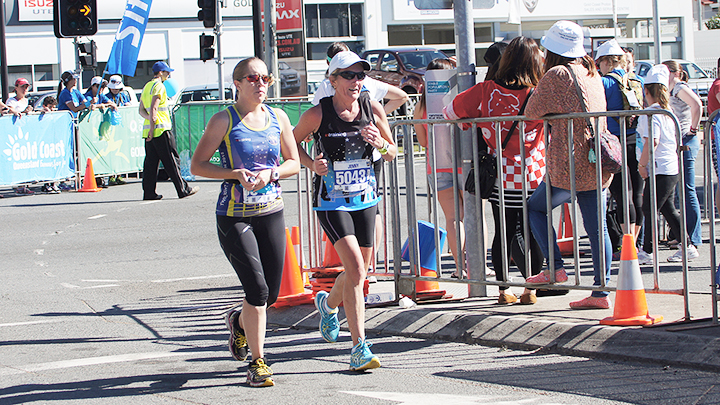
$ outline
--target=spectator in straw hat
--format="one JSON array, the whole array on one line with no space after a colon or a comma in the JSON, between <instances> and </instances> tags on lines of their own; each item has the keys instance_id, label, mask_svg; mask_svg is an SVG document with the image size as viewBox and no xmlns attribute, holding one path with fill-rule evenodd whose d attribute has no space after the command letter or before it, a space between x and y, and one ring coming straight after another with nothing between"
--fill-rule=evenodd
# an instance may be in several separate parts
<instances>
[{"instance_id":1,"label":"spectator in straw hat","mask_svg":"<svg viewBox=\"0 0 720 405\"><path fill-rule=\"evenodd\" d=\"M573 131L574 147L573 151L574 173L570 172L567 120L551 120L549 122L551 129L546 154L546 176L528 201L529 219L532 231L542 250L545 257L549 258L549 248L554 250L554 263L548 263L549 268L537 275L525 279L528 284L547 284L553 282L549 272L554 270L554 282L563 282L568 279L556 238L548 239L547 212L561 204L570 202L572 181L576 187L577 202L582 214L583 225L590 239L594 274L594 285L601 286L600 254L605 256L605 284L609 284L612 253L605 218L605 190L612 179L612 173L606 172L596 173L596 165L589 162L588 155L590 147L591 132L584 120L575 120ZM583 102L589 112L599 112L607 110L603 86L592 59L584 50L584 35L580 26L570 21L557 21L540 41L547 51L545 62L545 73L527 104L525 114L528 118L537 119L549 114L577 113L584 111ZM608 293L604 291L593 291L590 297L570 303L571 308L611 308ZM601 116L598 121L598 132L606 129L606 120ZM596 187L597 176L601 177L602 193L598 199ZM552 195L551 207L546 207L546 196L549 191ZM600 251L599 237L604 238L604 250ZM579 97L576 82L582 90L582 101ZM547 178L551 180L552 190L548 189Z\"/></svg>"}]
</instances>

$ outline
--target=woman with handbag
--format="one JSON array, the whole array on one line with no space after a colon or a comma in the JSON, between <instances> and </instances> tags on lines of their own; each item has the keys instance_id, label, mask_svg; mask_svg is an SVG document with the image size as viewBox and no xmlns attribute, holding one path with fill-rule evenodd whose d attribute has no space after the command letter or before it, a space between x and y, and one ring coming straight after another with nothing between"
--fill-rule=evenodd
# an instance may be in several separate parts
<instances>
[{"instance_id":1,"label":"woman with handbag","mask_svg":"<svg viewBox=\"0 0 720 405\"><path fill-rule=\"evenodd\" d=\"M523 134L517 121L489 122L479 124L480 132L494 156L500 151L503 163L501 179L497 179L489 197L492 207L495 225L495 235L492 247L492 261L498 282L504 281L503 260L509 262L512 250L511 246L513 239L524 240L523 199L523 181L529 195L539 186L545 171L545 144L542 120L526 121ZM481 117L522 115L525 104L542 75L542 56L534 39L520 36L512 40L501 57L493 80L482 82L455 97L452 103L444 108L444 114L449 119L476 118ZM516 265L525 278L540 272L543 260L542 251L530 234L531 269L529 275L525 265L524 255L513 257ZM516 302L518 298L501 285L498 303L507 304ZM520 300L520 304L534 304L537 300L534 290L525 288ZM505 229L503 231L500 216L500 184L504 190ZM524 180L521 175L521 159L525 160L527 175ZM503 258L501 245L504 234L508 255ZM502 142L499 148L496 133L499 124Z\"/></svg>"},{"instance_id":2,"label":"woman with handbag","mask_svg":"<svg viewBox=\"0 0 720 405\"><path fill-rule=\"evenodd\" d=\"M567 281L568 277L566 273L554 230L552 240L548 241L548 212L563 203L570 202L571 192L571 182L575 181L577 201L582 214L584 227L590 240L594 273L594 285L601 285L600 254L605 256L605 283L609 283L612 248L606 225L605 214L606 189L612 180L612 174L604 170L600 173L602 181L602 198L598 199L596 188L596 164L590 162L589 153L591 149L592 129L584 119L575 119L573 137L575 171L572 179L569 168L567 120L553 120L549 122L552 129L547 148L547 178L551 181L551 191L547 186L547 180L543 181L528 201L530 227L547 259L551 247L554 251L554 263L547 263L553 274L548 270L527 279L526 283L543 284ZM547 51L545 62L546 73L540 81L526 108L525 115L529 118L540 118L546 115L588 111L595 112L607 110L602 82L591 57L587 56L583 44L584 38L581 26L569 21L558 21L548 31L541 42ZM569 304L571 308L611 308L607 291L593 291L590 297ZM598 130L601 135L606 129L606 119L600 117ZM552 193L551 207L546 207L546 195L548 191ZM599 236L604 237L604 251L600 251Z\"/></svg>"}]
</instances>

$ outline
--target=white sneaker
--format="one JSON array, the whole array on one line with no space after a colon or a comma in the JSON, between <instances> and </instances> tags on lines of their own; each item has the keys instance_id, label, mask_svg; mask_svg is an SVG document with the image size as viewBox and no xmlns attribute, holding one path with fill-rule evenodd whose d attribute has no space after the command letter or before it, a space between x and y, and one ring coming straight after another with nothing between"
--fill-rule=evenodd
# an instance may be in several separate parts
<instances>
[{"instance_id":1,"label":"white sneaker","mask_svg":"<svg viewBox=\"0 0 720 405\"><path fill-rule=\"evenodd\" d=\"M687 248L687 253L688 255L687 260L690 261L699 257L699 253L697 249L694 245L689 245ZM681 249L667 259L668 262L682 262L682 257L683 252L681 247Z\"/></svg>"},{"instance_id":2,"label":"white sneaker","mask_svg":"<svg viewBox=\"0 0 720 405\"><path fill-rule=\"evenodd\" d=\"M638 261L640 265L645 265L652 264L654 260L653 254L652 253L648 253L641 249L637 251Z\"/></svg>"}]
</instances>

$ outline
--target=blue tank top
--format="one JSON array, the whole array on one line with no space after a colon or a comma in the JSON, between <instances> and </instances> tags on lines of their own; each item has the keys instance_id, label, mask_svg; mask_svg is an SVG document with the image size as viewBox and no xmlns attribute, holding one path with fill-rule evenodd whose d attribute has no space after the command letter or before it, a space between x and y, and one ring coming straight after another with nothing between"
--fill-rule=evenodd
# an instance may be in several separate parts
<instances>
[{"instance_id":1,"label":"blue tank top","mask_svg":"<svg viewBox=\"0 0 720 405\"><path fill-rule=\"evenodd\" d=\"M226 109L230 119L229 129L218 149L221 167L231 169L245 169L255 172L267 169L271 169L279 166L281 128L276 115L272 108L266 105L261 106L266 113L266 125L261 128L253 128L245 125L234 105ZM283 209L283 203L279 182L272 182L262 189L252 192L246 191L237 180L227 180L222 183L216 210L217 215L236 217L246 217L266 215L277 212Z\"/></svg>"},{"instance_id":2,"label":"blue tank top","mask_svg":"<svg viewBox=\"0 0 720 405\"><path fill-rule=\"evenodd\" d=\"M365 91L359 97L360 112L354 121L348 122L341 119L337 114L333 106L332 97L323 98L320 102L322 110L322 120L318 130L314 135L316 155L322 152L325 159L329 160L329 172L323 176L315 175L313 181L313 209L319 211L337 210L342 211L353 211L362 210L376 205L380 200L376 192L376 181L372 163L373 147L362 139L360 130L374 120L371 103Z\"/></svg>"}]
</instances>

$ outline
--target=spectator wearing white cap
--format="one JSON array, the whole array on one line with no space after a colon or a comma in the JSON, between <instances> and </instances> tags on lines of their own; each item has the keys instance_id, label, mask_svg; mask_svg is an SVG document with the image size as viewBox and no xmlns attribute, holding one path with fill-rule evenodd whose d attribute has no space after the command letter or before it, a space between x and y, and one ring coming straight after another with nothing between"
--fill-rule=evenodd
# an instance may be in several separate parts
<instances>
[{"instance_id":1,"label":"spectator wearing white cap","mask_svg":"<svg viewBox=\"0 0 720 405\"><path fill-rule=\"evenodd\" d=\"M622 225L623 234L632 234L637 238L643 222L642 205L642 195L643 181L637 169L636 150L636 120L626 120L627 170L629 179L627 192L623 192L622 181L622 176L614 176L609 189L617 204L616 217L618 223ZM626 106L623 95L623 88L629 85L630 78L624 68L627 63L626 53L614 38L605 42L596 49L596 64L602 76L602 82L604 87L608 111L615 111L624 110ZM613 134L619 137L621 136L620 117L612 117L607 119L608 130ZM624 214L625 196L630 196L628 203L630 225L624 223ZM625 93L634 97L634 106L638 108L642 107L642 96L638 99L634 92ZM614 256L619 259L619 246L613 246ZM638 86L642 86L641 82L637 81Z\"/></svg>"},{"instance_id":2,"label":"spectator wearing white cap","mask_svg":"<svg viewBox=\"0 0 720 405\"><path fill-rule=\"evenodd\" d=\"M605 285L609 284L612 254L610 241L606 226L605 211L606 189L612 178L612 173L601 172L602 194L598 199L596 188L596 165L588 160L591 133L584 120L574 120L574 173L570 173L569 166L567 120L551 120L549 122L551 128L546 153L546 177L528 200L529 220L532 232L547 259L551 247L554 251L554 263L548 263L555 275L552 279L549 270L526 279L528 284L547 284L553 282L563 282L568 279L556 238L549 240L548 235L547 212L561 204L571 201L571 182L575 182L577 202L582 214L583 225L590 240L594 274L594 286L601 286L600 254L605 256ZM582 111L599 112L607 110L602 82L591 57L586 54L584 47L584 36L581 26L569 21L557 21L540 41L547 51L545 62L545 73L527 104L525 114L529 119L537 119L549 114L577 113ZM569 303L571 308L611 308L607 291L593 291L591 296L579 301ZM601 117L598 121L598 133L606 129L606 119ZM546 207L546 196L549 191L552 195L552 207ZM604 250L600 251L599 237L604 238ZM548 190L546 181L550 177L552 190ZM577 85L581 90L582 100L578 95Z\"/></svg>"},{"instance_id":3,"label":"spectator wearing white cap","mask_svg":"<svg viewBox=\"0 0 720 405\"><path fill-rule=\"evenodd\" d=\"M92 103L90 107L91 110L99 109L103 110L108 107L116 110L117 106L103 93L104 87L108 85L108 81L103 79L99 76L96 76L91 79L91 84L85 94L86 99L92 99Z\"/></svg>"},{"instance_id":4,"label":"spectator wearing white cap","mask_svg":"<svg viewBox=\"0 0 720 405\"><path fill-rule=\"evenodd\" d=\"M675 188L679 181L678 147L675 132L675 125L671 118L663 114L655 114L650 117L644 115L639 118L638 129L638 164L640 173L645 180L650 176L648 167L651 163L649 157L650 148L654 149L654 174L657 206L675 235L682 235L681 228L681 219L674 202ZM670 93L669 89L670 71L664 64L652 66L646 77L644 90L646 102L651 105L647 109L670 110ZM652 226L645 226L643 249L638 252L638 259L641 264L651 264L653 260L653 251ZM646 182L643 201L643 209L646 218L650 218L650 182ZM686 234L688 261L700 257L697 249L690 240L690 236ZM670 262L682 262L682 249L666 260ZM650 129L647 120L651 120ZM652 137L653 143L647 142Z\"/></svg>"},{"instance_id":5,"label":"spectator wearing white cap","mask_svg":"<svg viewBox=\"0 0 720 405\"><path fill-rule=\"evenodd\" d=\"M315 139L313 158L302 147L298 150L302 164L313 170L313 207L323 229L339 254L344 270L337 278L329 294L323 291L317 293L315 303L321 315L321 334L327 342L336 342L339 332L338 307L342 302L354 347L351 351L350 371L360 371L380 367L380 361L370 350L365 334L365 309L362 290L373 248L377 205L380 199L377 195L375 173L371 168L373 151L377 150L386 162L395 158L397 152L384 110L378 102L370 99L361 88L370 64L352 52L344 51L336 54L329 63L329 80L335 91L334 96L322 98L319 104L304 112L293 132L298 145L311 135Z\"/></svg>"},{"instance_id":6,"label":"spectator wearing white cap","mask_svg":"<svg viewBox=\"0 0 720 405\"><path fill-rule=\"evenodd\" d=\"M33 107L29 103L26 97L29 86L30 85L27 79L20 77L15 82L15 96L8 98L5 103L9 110L9 112L17 116L28 113L33 111Z\"/></svg>"},{"instance_id":7,"label":"spectator wearing white cap","mask_svg":"<svg viewBox=\"0 0 720 405\"><path fill-rule=\"evenodd\" d=\"M113 75L109 78L107 86L110 92L105 96L118 107L129 105L131 104L131 100L128 94L122 91L124 87L121 75Z\"/></svg>"}]
</instances>

